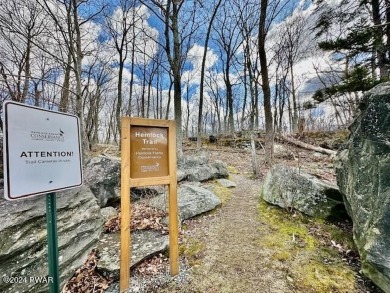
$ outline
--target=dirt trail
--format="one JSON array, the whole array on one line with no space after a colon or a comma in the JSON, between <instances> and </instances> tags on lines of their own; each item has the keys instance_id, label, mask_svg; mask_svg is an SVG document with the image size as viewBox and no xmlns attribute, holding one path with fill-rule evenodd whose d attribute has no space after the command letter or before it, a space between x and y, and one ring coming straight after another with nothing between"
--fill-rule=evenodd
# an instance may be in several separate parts
<instances>
[{"instance_id":1,"label":"dirt trail","mask_svg":"<svg viewBox=\"0 0 390 293\"><path fill-rule=\"evenodd\" d=\"M232 180L236 182L237 186L233 191L231 198L216 212L202 219L201 227L196 228L193 238L202 240L205 246L200 262L191 269L190 281L185 284L181 284L175 288L172 284L160 292L270 292L274 293L291 291L288 287L285 270L274 261L270 262L270 252L261 247L261 241L265 233L264 227L260 230L259 228L262 224L259 219L258 207L261 182L257 180L252 180L243 175L232 175Z\"/></svg>"}]
</instances>

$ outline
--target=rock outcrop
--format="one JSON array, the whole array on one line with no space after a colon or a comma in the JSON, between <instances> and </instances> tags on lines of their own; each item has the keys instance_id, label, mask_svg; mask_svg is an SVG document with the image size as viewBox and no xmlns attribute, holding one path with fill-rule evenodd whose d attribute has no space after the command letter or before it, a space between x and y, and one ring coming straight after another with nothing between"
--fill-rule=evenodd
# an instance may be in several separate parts
<instances>
[{"instance_id":1,"label":"rock outcrop","mask_svg":"<svg viewBox=\"0 0 390 293\"><path fill-rule=\"evenodd\" d=\"M169 235L163 235L156 231L149 230L147 231L137 231L131 234L131 254L130 267L135 266L143 260L150 257L155 254L162 252L168 249L169 241ZM119 280L120 266L120 233L113 233L111 234L104 234L100 240L97 249L99 251L100 259L97 265L97 270L102 274L115 280Z\"/></svg>"},{"instance_id":2,"label":"rock outcrop","mask_svg":"<svg viewBox=\"0 0 390 293\"><path fill-rule=\"evenodd\" d=\"M106 206L107 202L120 196L118 189L120 182L120 177L121 165L120 158L112 157L98 156L90 159L86 164L84 168L84 184L90 187L93 193L98 200L100 207Z\"/></svg>"},{"instance_id":3,"label":"rock outcrop","mask_svg":"<svg viewBox=\"0 0 390 293\"><path fill-rule=\"evenodd\" d=\"M103 156L99 156L91 159L87 162L84 171L84 183L91 188L91 190L98 200L100 207L104 207L112 201L120 200L120 175L121 165L120 158ZM182 181L202 182L219 178L226 178L229 174L226 164L220 161L209 163L208 155L203 154L199 155L195 155L181 156L178 160L177 180ZM145 197L155 196L162 193L162 188L141 188L131 188L131 200L138 200Z\"/></svg>"},{"instance_id":4,"label":"rock outcrop","mask_svg":"<svg viewBox=\"0 0 390 293\"><path fill-rule=\"evenodd\" d=\"M321 218L326 218L344 209L343 199L342 195L335 186L330 183L322 181L313 176L298 170L297 168L290 167L278 164L273 166L265 178L262 189L262 196L264 200L272 204L277 205L283 208L292 208L310 216Z\"/></svg>"},{"instance_id":5,"label":"rock outcrop","mask_svg":"<svg viewBox=\"0 0 390 293\"><path fill-rule=\"evenodd\" d=\"M0 199L0 249L0 277L6 276L31 277L42 277L48 275L47 238L46 223L46 213L45 196L38 196L34 198L11 202L5 200L2 193ZM60 275L62 285L72 274L75 269L82 265L86 257L98 241L102 228L103 223L97 201L90 189L84 186L79 188L57 193L57 217ZM0 281L0 292L48 292L48 284L34 283L6 284Z\"/></svg>"},{"instance_id":6,"label":"rock outcrop","mask_svg":"<svg viewBox=\"0 0 390 293\"><path fill-rule=\"evenodd\" d=\"M178 187L178 208L179 218L181 221L187 219L214 209L221 204L220 199L212 192L202 187L188 184L184 184ZM148 205L164 210L168 211L168 198L167 194L163 194L153 198L148 201Z\"/></svg>"},{"instance_id":7,"label":"rock outcrop","mask_svg":"<svg viewBox=\"0 0 390 293\"><path fill-rule=\"evenodd\" d=\"M338 153L335 164L338 184L341 192L345 195L345 202L349 213L353 221L353 234L361 259L363 273L371 279L386 292L390 292L390 157L390 83L384 83L374 88L365 94L359 106L360 112L350 127L351 134L348 142Z\"/></svg>"}]
</instances>

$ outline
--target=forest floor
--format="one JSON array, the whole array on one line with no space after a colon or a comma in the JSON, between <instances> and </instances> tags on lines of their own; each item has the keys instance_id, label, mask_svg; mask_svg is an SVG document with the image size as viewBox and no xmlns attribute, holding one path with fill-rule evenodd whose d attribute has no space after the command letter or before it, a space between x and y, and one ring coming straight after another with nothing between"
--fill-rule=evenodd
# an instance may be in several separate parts
<instances>
[{"instance_id":1,"label":"forest floor","mask_svg":"<svg viewBox=\"0 0 390 293\"><path fill-rule=\"evenodd\" d=\"M252 174L250 154L245 152L225 149L209 150L211 158L228 162L232 174L229 178L237 183L237 187L231 190L228 196L222 191L223 204L218 210L192 220L186 221L182 228L184 237L181 242L181 251L191 267L189 276L186 282L171 281L156 292L268 292L272 293L295 292L382 292L360 274L359 258L353 243L351 230L352 225L349 219L334 219L328 222L316 220L293 211L287 211L270 205L260 200L261 182L268 169L263 163L259 178L253 178ZM290 151L301 158L296 160L276 159L278 163L289 164L302 169L320 178L335 181L332 161L328 156L316 155L312 152L290 147ZM264 161L260 154L260 162ZM221 196L217 189L216 194Z\"/></svg>"},{"instance_id":2,"label":"forest floor","mask_svg":"<svg viewBox=\"0 0 390 293\"><path fill-rule=\"evenodd\" d=\"M249 292L281 293L288 292L346 292L367 293L381 292L374 284L361 275L359 257L352 240L352 224L349 218L332 219L328 221L318 220L305 216L298 212L284 210L266 203L260 199L262 181L270 168L264 162L263 151L258 151L260 173L255 179L252 171L250 149L206 145L203 150L209 155L211 161L221 160L227 163L231 175L229 179L237 183L237 188L229 189L219 186L216 182L206 183L205 187L212 189L221 199L222 205L213 211L182 222L179 239L180 261L180 274L174 277L169 277L169 260L166 255L160 254L142 263L131 272L131 292ZM327 155L323 155L291 146L283 145L285 149L276 156L275 162L297 167L321 179L335 182L332 158ZM185 149L185 154L195 153L195 146L189 143ZM111 284L111 289L105 292L116 292L119 284Z\"/></svg>"},{"instance_id":3,"label":"forest floor","mask_svg":"<svg viewBox=\"0 0 390 293\"><path fill-rule=\"evenodd\" d=\"M180 284L170 284L164 289L159 292L290 292L283 263L272 260L273 249L265 249L261 244L266 235L271 232L270 227L262 223L258 208L259 204L260 184L259 180L253 180L244 175L232 175L230 179L237 183L237 187L232 192L229 198L222 207L213 213L193 221L187 221L183 229L186 229L181 251L187 258L192 268L188 283Z\"/></svg>"}]
</instances>

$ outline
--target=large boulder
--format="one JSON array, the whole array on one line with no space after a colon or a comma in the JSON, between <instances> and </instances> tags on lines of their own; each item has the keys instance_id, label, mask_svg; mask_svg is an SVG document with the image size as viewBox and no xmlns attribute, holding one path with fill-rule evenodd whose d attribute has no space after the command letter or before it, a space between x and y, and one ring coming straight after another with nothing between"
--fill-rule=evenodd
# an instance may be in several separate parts
<instances>
[{"instance_id":1,"label":"large boulder","mask_svg":"<svg viewBox=\"0 0 390 293\"><path fill-rule=\"evenodd\" d=\"M1 193L0 198L0 248L0 277L6 276L27 277L40 277L48 275L47 236L46 223L46 213L45 196L40 196L30 199L19 200L14 202L6 201ZM59 254L59 265L61 285L73 274L74 270L82 265L88 255L99 239L103 224L97 199L86 186L79 188L57 193L57 219ZM48 284L40 283L31 283L9 284L0 281L0 292L48 292Z\"/></svg>"},{"instance_id":2,"label":"large boulder","mask_svg":"<svg viewBox=\"0 0 390 293\"><path fill-rule=\"evenodd\" d=\"M86 162L84 169L84 182L91 190L98 200L100 207L104 207L108 205L113 201L117 201L120 199L121 161L119 157L96 156ZM145 197L156 196L162 192L163 188L139 187L131 188L131 200L135 201Z\"/></svg>"},{"instance_id":3,"label":"large boulder","mask_svg":"<svg viewBox=\"0 0 390 293\"><path fill-rule=\"evenodd\" d=\"M187 180L189 181L200 182L221 178L227 178L229 174L226 164L221 161L216 161L212 163L209 163L209 157L205 154L198 155L187 155L179 157L178 162L178 181Z\"/></svg>"},{"instance_id":4,"label":"large boulder","mask_svg":"<svg viewBox=\"0 0 390 293\"><path fill-rule=\"evenodd\" d=\"M114 199L119 198L118 188L120 184L120 179L121 163L120 158L114 157L98 156L90 159L86 164L84 168L84 183L91 188L91 190L98 200L100 207L104 207L110 200Z\"/></svg>"},{"instance_id":5,"label":"large boulder","mask_svg":"<svg viewBox=\"0 0 390 293\"><path fill-rule=\"evenodd\" d=\"M353 221L353 234L361 259L363 273L371 279L386 292L390 292L390 168L390 83L384 83L367 92L364 96L359 106L360 112L350 127L351 134L348 142L337 154L335 165L338 185L345 198L347 209Z\"/></svg>"},{"instance_id":6,"label":"large boulder","mask_svg":"<svg viewBox=\"0 0 390 293\"><path fill-rule=\"evenodd\" d=\"M315 177L295 168L279 164L276 164L271 168L264 181L262 188L262 196L264 200L272 204L277 205L283 208L292 208L310 216L321 218L326 218L344 210L343 198L337 187L328 182L321 181Z\"/></svg>"},{"instance_id":7,"label":"large boulder","mask_svg":"<svg viewBox=\"0 0 390 293\"><path fill-rule=\"evenodd\" d=\"M182 168L188 168L195 167L200 165L204 165L209 163L209 156L205 153L201 153L197 155L183 155L179 157L177 161L179 169Z\"/></svg>"},{"instance_id":8,"label":"large boulder","mask_svg":"<svg viewBox=\"0 0 390 293\"><path fill-rule=\"evenodd\" d=\"M210 164L202 165L201 165L190 168L185 169L186 177L187 180L190 181L202 182L219 178L225 178L229 175L227 167L223 162L219 161L216 161Z\"/></svg>"},{"instance_id":9,"label":"large boulder","mask_svg":"<svg viewBox=\"0 0 390 293\"><path fill-rule=\"evenodd\" d=\"M89 186L92 192L98 200L100 207L104 207L108 205L112 202L120 199L120 179L121 163L120 158L103 156L98 156L88 160L84 168L84 183ZM207 154L202 154L198 155L188 155L179 157L178 162L177 177L178 181L184 181L201 182L221 178L227 178L229 174L226 164L220 161L209 163L209 158ZM139 187L137 188L131 188L131 200L134 201L142 198L156 196L162 193L163 189L156 187Z\"/></svg>"},{"instance_id":10,"label":"large boulder","mask_svg":"<svg viewBox=\"0 0 390 293\"><path fill-rule=\"evenodd\" d=\"M212 192L202 187L188 184L184 184L178 187L178 211L180 220L185 220L214 209L221 204L220 199ZM163 194L149 200L148 205L164 210L168 211L168 194Z\"/></svg>"}]
</instances>

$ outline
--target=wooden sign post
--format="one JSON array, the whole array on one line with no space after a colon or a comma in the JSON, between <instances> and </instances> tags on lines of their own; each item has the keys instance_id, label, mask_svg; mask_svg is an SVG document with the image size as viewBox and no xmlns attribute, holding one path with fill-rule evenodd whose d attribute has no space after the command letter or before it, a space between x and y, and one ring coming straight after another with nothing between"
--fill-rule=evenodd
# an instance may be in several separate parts
<instances>
[{"instance_id":1,"label":"wooden sign post","mask_svg":"<svg viewBox=\"0 0 390 293\"><path fill-rule=\"evenodd\" d=\"M121 142L121 231L120 258L120 292L126 292L129 287L130 279L130 257L131 253L130 248L131 241L130 234L130 188L135 187L155 185L168 185L169 203L169 246L170 268L171 275L176 275L179 271L178 238L178 219L177 196L176 151L176 130L174 121L137 118L122 117L121 122L121 133L122 137Z\"/></svg>"}]
</instances>

